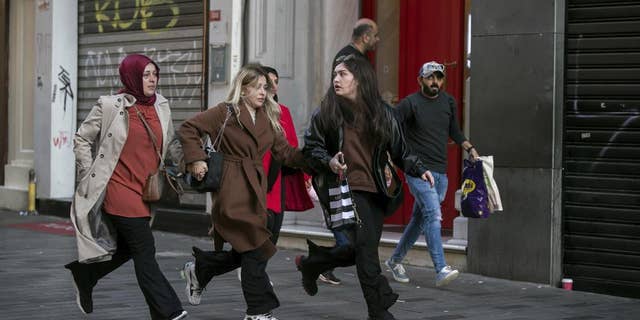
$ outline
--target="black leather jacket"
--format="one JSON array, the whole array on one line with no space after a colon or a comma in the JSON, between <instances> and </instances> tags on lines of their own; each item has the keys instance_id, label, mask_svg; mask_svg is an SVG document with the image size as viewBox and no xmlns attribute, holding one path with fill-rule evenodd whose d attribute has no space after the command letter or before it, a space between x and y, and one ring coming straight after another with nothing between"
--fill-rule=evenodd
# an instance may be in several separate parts
<instances>
[{"instance_id":1,"label":"black leather jacket","mask_svg":"<svg viewBox=\"0 0 640 320\"><path fill-rule=\"evenodd\" d=\"M327 181L334 179L338 176L332 172L329 166L330 161L336 153L342 149L343 139L343 128L325 128L319 117L319 108L313 114L310 125L305 133L303 153L310 168L314 171L313 180L313 185L323 208L328 208L328 190ZM379 192L383 194L386 187L386 180L384 170L387 160L387 150L394 164L411 176L419 177L429 169L419 160L417 156L411 153L406 144L399 125L392 113L391 107L387 106L388 119L392 122L391 140L388 144L375 147L373 157L373 177Z\"/></svg>"}]
</instances>

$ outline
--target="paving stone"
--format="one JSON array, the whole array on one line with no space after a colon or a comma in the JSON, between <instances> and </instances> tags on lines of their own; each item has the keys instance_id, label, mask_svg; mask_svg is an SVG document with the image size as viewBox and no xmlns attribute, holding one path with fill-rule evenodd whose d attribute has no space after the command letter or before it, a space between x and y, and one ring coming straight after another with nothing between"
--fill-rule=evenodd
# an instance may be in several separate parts
<instances>
[{"instance_id":1,"label":"paving stone","mask_svg":"<svg viewBox=\"0 0 640 320\"><path fill-rule=\"evenodd\" d=\"M100 281L94 292L94 313L88 316L81 314L76 305L70 273L62 266L76 257L75 240L72 236L40 230L16 227L15 224L50 223L57 229L69 220L48 216L23 217L14 212L0 210L0 281L2 288L0 307L3 319L29 320L86 319L98 320L129 319L149 319L148 310L136 281L132 263L127 263ZM406 267L412 279L408 285L394 282L383 265L382 270L401 299L389 310L400 320L435 319L441 320L460 319L640 319L640 300L575 291L567 291L539 284L511 281L464 273L447 287L435 288L433 268ZM306 320L310 319L343 320L366 319L366 309L354 267L337 269L335 273L343 282L337 286L319 283L319 294L313 297L306 295L301 287L300 274L296 270L292 259L302 252L293 250L280 250L269 262L268 271L282 306L273 312L281 320ZM191 259L190 248L195 245L204 249L213 247L210 239L155 231L158 263L178 294L189 314L188 320L205 319L243 319L245 306L240 285L235 272L216 277L204 293L201 306L190 306L184 295L185 282L180 278L180 270L185 261Z\"/></svg>"}]
</instances>

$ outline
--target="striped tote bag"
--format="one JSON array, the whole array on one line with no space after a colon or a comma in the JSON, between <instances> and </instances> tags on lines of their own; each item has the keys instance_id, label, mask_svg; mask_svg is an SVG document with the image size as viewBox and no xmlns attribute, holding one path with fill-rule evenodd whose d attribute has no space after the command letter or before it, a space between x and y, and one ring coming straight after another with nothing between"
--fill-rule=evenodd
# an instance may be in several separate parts
<instances>
[{"instance_id":1,"label":"striped tote bag","mask_svg":"<svg viewBox=\"0 0 640 320\"><path fill-rule=\"evenodd\" d=\"M351 225L359 222L359 218L357 213L356 206L353 200L350 188L345 174L341 179L339 178L335 180L335 183L330 183L328 191L329 199L329 208L323 209L326 224L329 229L334 230L341 230Z\"/></svg>"}]
</instances>

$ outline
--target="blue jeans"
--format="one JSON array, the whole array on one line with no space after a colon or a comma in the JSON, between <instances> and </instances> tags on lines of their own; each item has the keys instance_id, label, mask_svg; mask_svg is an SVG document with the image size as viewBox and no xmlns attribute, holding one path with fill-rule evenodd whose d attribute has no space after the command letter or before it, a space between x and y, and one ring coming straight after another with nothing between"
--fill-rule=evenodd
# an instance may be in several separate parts
<instances>
[{"instance_id":1,"label":"blue jeans","mask_svg":"<svg viewBox=\"0 0 640 320\"><path fill-rule=\"evenodd\" d=\"M349 244L349 240L345 233L344 232L331 230L334 236L335 240L336 246L340 246L347 245Z\"/></svg>"},{"instance_id":2,"label":"blue jeans","mask_svg":"<svg viewBox=\"0 0 640 320\"><path fill-rule=\"evenodd\" d=\"M410 190L415 199L411 218L409 223L405 228L402 236L390 259L393 263L400 263L418 238L423 230L430 255L436 271L437 272L446 266L443 249L441 235L441 226L442 214L440 206L446 195L448 180L446 174L434 172L432 172L435 182L432 188L428 182L424 181L420 178L412 177L406 174L406 180Z\"/></svg>"}]
</instances>

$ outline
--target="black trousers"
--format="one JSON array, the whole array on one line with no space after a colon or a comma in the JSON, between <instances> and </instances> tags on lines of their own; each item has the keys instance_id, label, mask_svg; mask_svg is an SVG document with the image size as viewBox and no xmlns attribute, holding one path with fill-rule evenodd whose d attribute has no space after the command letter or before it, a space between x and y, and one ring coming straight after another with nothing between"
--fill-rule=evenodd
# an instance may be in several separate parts
<instances>
[{"instance_id":1,"label":"black trousers","mask_svg":"<svg viewBox=\"0 0 640 320\"><path fill-rule=\"evenodd\" d=\"M302 266L302 272L315 277L328 270L338 267L347 267L355 264L359 281L368 309L369 316L373 319L384 319L393 318L387 311L395 302L398 297L391 288L386 278L381 273L378 251L378 247L382 232L383 218L384 198L375 193L356 191L352 191L353 199L356 205L356 209L361 220L361 225L356 225L342 231L349 240L349 245L330 247L318 246L308 240L309 248L309 254Z\"/></svg>"},{"instance_id":2,"label":"black trousers","mask_svg":"<svg viewBox=\"0 0 640 320\"><path fill-rule=\"evenodd\" d=\"M117 233L117 250L110 261L87 264L74 264L74 270L84 273L82 279L88 279L90 285L95 286L99 280L131 259L133 259L137 281L148 305L152 319L170 319L174 315L183 310L181 303L174 290L161 271L155 256L155 243L149 222L150 218L130 218L113 215L108 216Z\"/></svg>"},{"instance_id":3,"label":"black trousers","mask_svg":"<svg viewBox=\"0 0 640 320\"><path fill-rule=\"evenodd\" d=\"M283 222L284 212L277 213L269 209L267 211L267 228L272 234L270 239L275 246L278 240L281 227ZM284 204L283 207L284 209Z\"/></svg>"},{"instance_id":4,"label":"black trousers","mask_svg":"<svg viewBox=\"0 0 640 320\"><path fill-rule=\"evenodd\" d=\"M247 315L254 315L266 313L280 306L279 301L270 283L269 277L266 272L266 268L268 261L258 249L242 253L233 250L229 251L203 251L193 246L193 252L196 262L196 276L201 287L205 287L212 279L215 276L223 274L241 267L241 284L243 293L247 306Z\"/></svg>"}]
</instances>

